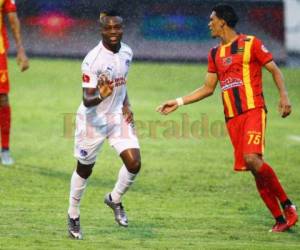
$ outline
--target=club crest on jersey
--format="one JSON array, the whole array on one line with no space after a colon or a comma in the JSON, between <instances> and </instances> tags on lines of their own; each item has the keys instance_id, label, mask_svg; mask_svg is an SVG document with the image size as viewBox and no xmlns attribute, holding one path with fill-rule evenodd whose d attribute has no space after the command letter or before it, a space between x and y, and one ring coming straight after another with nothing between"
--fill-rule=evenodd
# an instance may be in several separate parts
<instances>
[{"instance_id":1,"label":"club crest on jersey","mask_svg":"<svg viewBox=\"0 0 300 250\"><path fill-rule=\"evenodd\" d=\"M125 62L126 66L129 67L130 65L130 60L127 59Z\"/></svg>"},{"instance_id":2,"label":"club crest on jersey","mask_svg":"<svg viewBox=\"0 0 300 250\"><path fill-rule=\"evenodd\" d=\"M83 157L87 156L88 152L86 150L82 149L80 151L80 155Z\"/></svg>"},{"instance_id":3,"label":"club crest on jersey","mask_svg":"<svg viewBox=\"0 0 300 250\"><path fill-rule=\"evenodd\" d=\"M88 75L84 74L82 76L82 81L85 83L89 83L90 81L90 77Z\"/></svg>"},{"instance_id":4,"label":"club crest on jersey","mask_svg":"<svg viewBox=\"0 0 300 250\"><path fill-rule=\"evenodd\" d=\"M231 56L229 57L223 58L223 65L227 66L231 64L232 64L232 57Z\"/></svg>"}]
</instances>

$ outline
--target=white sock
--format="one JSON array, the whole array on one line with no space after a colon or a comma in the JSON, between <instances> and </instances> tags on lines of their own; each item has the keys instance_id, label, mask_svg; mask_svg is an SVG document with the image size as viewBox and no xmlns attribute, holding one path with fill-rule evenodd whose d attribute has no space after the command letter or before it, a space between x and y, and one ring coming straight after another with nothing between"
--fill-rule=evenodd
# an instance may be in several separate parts
<instances>
[{"instance_id":1,"label":"white sock","mask_svg":"<svg viewBox=\"0 0 300 250\"><path fill-rule=\"evenodd\" d=\"M74 219L78 217L79 217L80 211L79 209L80 203L81 198L87 185L87 179L85 179L79 176L75 170L71 178L70 196L69 199L69 206L68 213L71 218Z\"/></svg>"},{"instance_id":2,"label":"white sock","mask_svg":"<svg viewBox=\"0 0 300 250\"><path fill-rule=\"evenodd\" d=\"M137 174L133 174L129 172L125 166L123 164L119 172L118 179L113 190L112 189L111 195L112 201L115 203L119 203L121 202L121 198L126 192L132 184Z\"/></svg>"}]
</instances>

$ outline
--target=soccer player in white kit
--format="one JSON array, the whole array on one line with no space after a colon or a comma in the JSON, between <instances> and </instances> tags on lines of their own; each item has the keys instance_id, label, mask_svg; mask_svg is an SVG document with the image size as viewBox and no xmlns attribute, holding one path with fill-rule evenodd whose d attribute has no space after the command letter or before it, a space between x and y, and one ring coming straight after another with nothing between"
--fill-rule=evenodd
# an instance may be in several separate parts
<instances>
[{"instance_id":1,"label":"soccer player in white kit","mask_svg":"<svg viewBox=\"0 0 300 250\"><path fill-rule=\"evenodd\" d=\"M75 239L82 239L82 233L80 229L80 214L79 207L82 196L87 184L87 180L91 173L97 157L106 138L110 144L117 152L120 156L123 162L115 186L112 191L105 196L104 202L113 210L116 222L121 226L128 227L128 220L121 202L121 197L128 189L133 182L141 167L141 160L138 140L135 133L133 122L133 114L131 110L126 87L126 82L128 70L133 56L132 51L127 45L121 42L123 31L123 21L119 14L113 11L108 12L102 12L100 15L100 26L102 39L98 45L87 54L82 64L82 76L83 100L78 110L76 118L75 147L74 154L77 160L77 167L72 176L71 181L71 185L68 214L68 231L70 236Z\"/></svg>"}]
</instances>

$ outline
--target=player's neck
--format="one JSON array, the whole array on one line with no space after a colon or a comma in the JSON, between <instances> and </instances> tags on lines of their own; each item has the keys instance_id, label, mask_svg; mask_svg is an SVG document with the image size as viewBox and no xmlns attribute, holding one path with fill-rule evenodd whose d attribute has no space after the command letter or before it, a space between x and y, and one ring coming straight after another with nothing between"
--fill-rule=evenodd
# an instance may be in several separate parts
<instances>
[{"instance_id":1,"label":"player's neck","mask_svg":"<svg viewBox=\"0 0 300 250\"><path fill-rule=\"evenodd\" d=\"M114 45L108 44L103 41L102 42L103 46L108 50L109 50L114 53L118 53L121 47L121 43Z\"/></svg>"},{"instance_id":2,"label":"player's neck","mask_svg":"<svg viewBox=\"0 0 300 250\"><path fill-rule=\"evenodd\" d=\"M231 29L226 29L222 35L223 36L220 36L221 41L222 45L230 44L231 43L235 40L237 39L238 35L238 34L235 30Z\"/></svg>"}]
</instances>

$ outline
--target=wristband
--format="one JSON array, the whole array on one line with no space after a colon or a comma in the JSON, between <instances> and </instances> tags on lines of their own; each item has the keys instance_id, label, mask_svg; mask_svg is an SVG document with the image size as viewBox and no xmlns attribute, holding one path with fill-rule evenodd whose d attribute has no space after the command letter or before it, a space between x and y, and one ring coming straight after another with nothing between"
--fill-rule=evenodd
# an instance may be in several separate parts
<instances>
[{"instance_id":1,"label":"wristband","mask_svg":"<svg viewBox=\"0 0 300 250\"><path fill-rule=\"evenodd\" d=\"M102 98L100 92L98 96L98 97L101 102L104 98Z\"/></svg>"},{"instance_id":2,"label":"wristband","mask_svg":"<svg viewBox=\"0 0 300 250\"><path fill-rule=\"evenodd\" d=\"M182 97L178 97L180 98L176 98L177 105L180 106L184 105L184 102Z\"/></svg>"}]
</instances>

